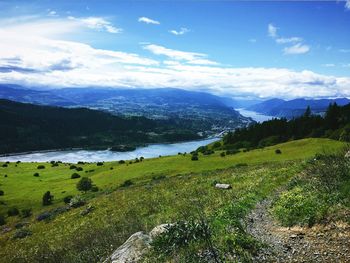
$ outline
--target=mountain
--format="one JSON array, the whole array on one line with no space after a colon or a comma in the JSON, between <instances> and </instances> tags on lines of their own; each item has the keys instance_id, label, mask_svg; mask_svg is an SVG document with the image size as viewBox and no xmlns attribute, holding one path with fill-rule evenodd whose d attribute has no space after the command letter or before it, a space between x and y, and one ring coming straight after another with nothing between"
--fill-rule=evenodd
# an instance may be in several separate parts
<instances>
[{"instance_id":1,"label":"mountain","mask_svg":"<svg viewBox=\"0 0 350 263\"><path fill-rule=\"evenodd\" d=\"M0 153L7 153L42 150L70 148L94 148L105 149L111 147L118 147L121 145L138 146L146 143L165 142L171 142L196 139L200 138L196 131L184 128L179 124L171 120L151 120L144 117L121 117L100 111L83 108L77 108L73 109L58 107L27 104L0 99Z\"/></svg>"},{"instance_id":2,"label":"mountain","mask_svg":"<svg viewBox=\"0 0 350 263\"><path fill-rule=\"evenodd\" d=\"M72 107L84 107L106 111L114 115L121 116L143 116L151 119L162 120L176 120L180 125L210 134L245 126L253 121L242 116L230 106L227 105L220 97L203 92L196 92L172 88L152 89L123 89L101 88L67 88L46 90L24 89L20 86L6 85L0 87L0 98L10 99L15 101L32 103L37 104Z\"/></svg>"},{"instance_id":3,"label":"mountain","mask_svg":"<svg viewBox=\"0 0 350 263\"><path fill-rule=\"evenodd\" d=\"M271 99L255 105L248 107L247 109L261 113L265 115L280 117L285 117L290 118L299 116L303 114L308 106L310 106L311 110L314 114L324 114L328 106L332 103L336 103L340 106L346 105L350 103L350 100L346 98L338 98L336 99L319 99L315 100L307 99L296 99L287 101L280 99Z\"/></svg>"}]
</instances>

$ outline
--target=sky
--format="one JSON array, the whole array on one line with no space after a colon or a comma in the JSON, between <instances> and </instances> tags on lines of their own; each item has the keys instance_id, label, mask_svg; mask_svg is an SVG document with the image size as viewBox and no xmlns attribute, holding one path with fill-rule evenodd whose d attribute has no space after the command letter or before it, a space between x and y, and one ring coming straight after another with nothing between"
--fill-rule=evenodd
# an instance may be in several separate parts
<instances>
[{"instance_id":1,"label":"sky","mask_svg":"<svg viewBox=\"0 0 350 263\"><path fill-rule=\"evenodd\" d=\"M17 84L30 87L49 88L78 87L145 88L162 88L169 87L203 91L222 96L254 98L270 98L275 97L289 99L303 97L313 98L334 97L350 97L350 1L221 1L217 0L161 1L105 1L101 0L91 1L37 1L0 0L0 83Z\"/></svg>"}]
</instances>

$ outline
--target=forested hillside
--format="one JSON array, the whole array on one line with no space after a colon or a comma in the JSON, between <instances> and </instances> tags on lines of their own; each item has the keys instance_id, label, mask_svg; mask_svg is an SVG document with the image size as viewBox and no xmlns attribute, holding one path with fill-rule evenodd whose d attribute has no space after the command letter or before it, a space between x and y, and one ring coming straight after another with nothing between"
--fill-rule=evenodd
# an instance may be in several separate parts
<instances>
[{"instance_id":1,"label":"forested hillside","mask_svg":"<svg viewBox=\"0 0 350 263\"><path fill-rule=\"evenodd\" d=\"M38 150L58 149L65 148L95 148L104 149L122 144L126 144L136 146L144 143L157 142L179 141L200 138L193 130L184 129L178 124L171 120L151 120L144 117L137 117L123 118L99 111L82 108L71 109L56 107L26 104L5 100L0 100L0 153L7 153Z\"/></svg>"}]
</instances>

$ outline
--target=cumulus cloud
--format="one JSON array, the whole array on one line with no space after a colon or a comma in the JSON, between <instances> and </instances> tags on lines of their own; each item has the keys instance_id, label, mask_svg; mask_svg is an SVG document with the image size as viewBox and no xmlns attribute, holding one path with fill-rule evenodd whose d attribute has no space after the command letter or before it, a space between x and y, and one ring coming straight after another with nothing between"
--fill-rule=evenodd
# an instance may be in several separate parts
<instances>
[{"instance_id":1,"label":"cumulus cloud","mask_svg":"<svg viewBox=\"0 0 350 263\"><path fill-rule=\"evenodd\" d=\"M298 43L294 45L289 47L284 48L284 53L287 54L304 54L310 51L310 47L307 45L299 43Z\"/></svg>"},{"instance_id":2,"label":"cumulus cloud","mask_svg":"<svg viewBox=\"0 0 350 263\"><path fill-rule=\"evenodd\" d=\"M345 7L347 10L350 10L350 0L346 0Z\"/></svg>"},{"instance_id":3,"label":"cumulus cloud","mask_svg":"<svg viewBox=\"0 0 350 263\"><path fill-rule=\"evenodd\" d=\"M184 34L189 32L190 30L186 28L182 27L184 28L182 28L179 30L172 30L168 31L172 34L177 35L184 35Z\"/></svg>"},{"instance_id":4,"label":"cumulus cloud","mask_svg":"<svg viewBox=\"0 0 350 263\"><path fill-rule=\"evenodd\" d=\"M281 44L286 44L290 43L301 42L303 39L299 37L292 37L288 38L278 38L276 39L276 43Z\"/></svg>"},{"instance_id":5,"label":"cumulus cloud","mask_svg":"<svg viewBox=\"0 0 350 263\"><path fill-rule=\"evenodd\" d=\"M151 52L151 58L132 53L115 50L98 49L83 43L57 39L50 36L81 29L80 23L76 24L76 20L69 21L54 22L58 29L52 26L52 21L40 21L41 30L36 30L34 25L17 25L17 27L0 27L0 83L9 83L33 86L43 85L47 87L84 87L88 86L103 87L158 88L175 87L197 91L206 91L214 94L232 96L244 96L268 98L273 97L291 98L302 97L350 97L350 78L321 75L310 71L297 71L281 68L236 68L222 65L208 59L207 55L202 53L181 51L154 44L142 44L143 48ZM72 21L74 26L69 28L64 26L72 26ZM28 31L22 31L25 27Z\"/></svg>"},{"instance_id":6,"label":"cumulus cloud","mask_svg":"<svg viewBox=\"0 0 350 263\"><path fill-rule=\"evenodd\" d=\"M152 18L144 17L139 17L138 22L142 22L147 24L151 24L158 25L161 23L159 21L151 19Z\"/></svg>"}]
</instances>

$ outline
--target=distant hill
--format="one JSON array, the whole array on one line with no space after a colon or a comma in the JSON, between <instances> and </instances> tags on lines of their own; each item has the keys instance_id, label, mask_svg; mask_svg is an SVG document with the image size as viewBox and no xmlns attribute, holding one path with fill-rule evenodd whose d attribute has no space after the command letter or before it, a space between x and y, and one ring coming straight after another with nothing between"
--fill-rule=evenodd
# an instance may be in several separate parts
<instances>
[{"instance_id":1,"label":"distant hill","mask_svg":"<svg viewBox=\"0 0 350 263\"><path fill-rule=\"evenodd\" d=\"M70 109L66 108L26 104L0 99L0 153L6 153L54 149L71 148L96 148L103 149L120 145L140 145L146 143L192 140L200 138L195 131L184 128L174 121L152 120L142 117L132 117L128 118L115 116L104 112L83 108Z\"/></svg>"},{"instance_id":2,"label":"distant hill","mask_svg":"<svg viewBox=\"0 0 350 263\"><path fill-rule=\"evenodd\" d=\"M214 133L245 126L253 121L251 119L243 117L223 100L223 98L203 92L197 92L171 88L153 89L123 89L101 88L70 88L43 90L39 90L24 88L20 86L10 85L0 85L0 98L8 99L21 102L26 102L35 104L48 105L71 107L85 107L102 110L118 116L142 116L153 119L168 120L170 119L179 121L178 123L189 128Z\"/></svg>"},{"instance_id":3,"label":"distant hill","mask_svg":"<svg viewBox=\"0 0 350 263\"><path fill-rule=\"evenodd\" d=\"M346 98L340 98L336 99L319 99L315 100L305 99L296 99L287 101L280 99L271 99L251 106L247 108L247 109L261 113L265 115L280 117L286 117L288 118L300 116L304 113L306 108L310 106L312 112L316 114L323 114L331 103L336 103L340 106L346 105L350 103L350 100Z\"/></svg>"}]
</instances>

